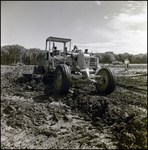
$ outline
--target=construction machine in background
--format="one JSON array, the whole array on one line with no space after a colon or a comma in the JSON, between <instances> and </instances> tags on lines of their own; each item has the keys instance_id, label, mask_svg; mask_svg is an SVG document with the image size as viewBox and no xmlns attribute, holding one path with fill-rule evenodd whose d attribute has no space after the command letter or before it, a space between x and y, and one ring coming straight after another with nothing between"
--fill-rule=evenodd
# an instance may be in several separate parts
<instances>
[{"instance_id":1,"label":"construction machine in background","mask_svg":"<svg viewBox=\"0 0 148 150\"><path fill-rule=\"evenodd\" d=\"M67 92L72 86L72 84L93 84L97 87L96 88L99 93L104 93L109 94L113 92L115 88L116 84L116 77L114 73L108 68L106 67L102 67L99 63L99 58L94 56L90 52L89 54L87 49L84 53L82 50L80 50L75 46L73 50L71 50L71 39L66 38L52 37L51 36L46 39L46 47L45 45L46 53L46 60L44 65L42 66L35 66L33 74L33 76L36 74L40 74L54 80L53 81L55 92L59 94L63 94ZM58 47L54 45L57 44L60 43L61 48L56 48ZM48 79L47 82L49 81Z\"/></svg>"}]
</instances>

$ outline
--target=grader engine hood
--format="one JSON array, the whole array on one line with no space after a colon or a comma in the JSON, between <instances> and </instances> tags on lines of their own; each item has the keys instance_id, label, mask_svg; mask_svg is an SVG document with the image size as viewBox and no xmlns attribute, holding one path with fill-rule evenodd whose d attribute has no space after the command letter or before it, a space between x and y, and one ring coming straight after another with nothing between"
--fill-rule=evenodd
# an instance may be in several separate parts
<instances>
[{"instance_id":1,"label":"grader engine hood","mask_svg":"<svg viewBox=\"0 0 148 150\"><path fill-rule=\"evenodd\" d=\"M79 54L78 57L78 61L77 59L79 67L82 69L84 69L89 68L90 62L90 55L88 54Z\"/></svg>"}]
</instances>

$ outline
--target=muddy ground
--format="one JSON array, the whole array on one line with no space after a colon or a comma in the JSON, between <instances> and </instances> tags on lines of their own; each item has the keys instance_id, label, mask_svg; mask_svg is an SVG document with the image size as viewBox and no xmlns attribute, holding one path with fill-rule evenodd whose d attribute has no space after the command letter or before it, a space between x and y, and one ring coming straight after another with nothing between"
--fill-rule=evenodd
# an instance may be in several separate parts
<instances>
[{"instance_id":1,"label":"muddy ground","mask_svg":"<svg viewBox=\"0 0 148 150\"><path fill-rule=\"evenodd\" d=\"M54 92L52 83L48 85L46 80L40 80L37 76L34 80L21 75L27 72L31 72L33 66L1 66L1 148L4 149L70 149L116 149L147 149L147 65L130 65L129 71L125 71L124 66L108 65L109 68L114 71L117 77L117 85L113 93L109 95L99 95L94 85L89 85L73 86L67 94L59 96Z\"/></svg>"}]
</instances>

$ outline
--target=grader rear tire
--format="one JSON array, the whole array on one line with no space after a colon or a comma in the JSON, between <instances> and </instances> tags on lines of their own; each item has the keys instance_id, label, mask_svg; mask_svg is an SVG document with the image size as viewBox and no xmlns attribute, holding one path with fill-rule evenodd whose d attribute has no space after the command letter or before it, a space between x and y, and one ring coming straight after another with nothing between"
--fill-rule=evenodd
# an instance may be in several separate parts
<instances>
[{"instance_id":1,"label":"grader rear tire","mask_svg":"<svg viewBox=\"0 0 148 150\"><path fill-rule=\"evenodd\" d=\"M116 77L112 71L108 68L101 68L98 73L97 75L101 75L103 78L103 84L98 84L100 83L96 84L96 88L99 93L111 94L114 90L116 85L117 80Z\"/></svg>"},{"instance_id":2,"label":"grader rear tire","mask_svg":"<svg viewBox=\"0 0 148 150\"><path fill-rule=\"evenodd\" d=\"M54 88L56 92L56 93L61 94L62 94L66 93L69 89L71 85L71 73L70 69L67 65L63 64L61 64L57 66L54 72Z\"/></svg>"}]
</instances>

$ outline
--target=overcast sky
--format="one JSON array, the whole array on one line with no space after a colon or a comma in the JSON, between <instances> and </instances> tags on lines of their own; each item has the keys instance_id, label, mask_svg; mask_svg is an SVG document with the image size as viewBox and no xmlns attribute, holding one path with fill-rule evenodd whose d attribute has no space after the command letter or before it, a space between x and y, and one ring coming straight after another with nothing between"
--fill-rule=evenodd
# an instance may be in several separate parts
<instances>
[{"instance_id":1,"label":"overcast sky","mask_svg":"<svg viewBox=\"0 0 148 150\"><path fill-rule=\"evenodd\" d=\"M147 53L147 1L1 1L1 45L8 45L17 44L25 47L26 48L39 48L43 50L45 49L45 41L47 37L52 36L59 37L68 38L72 39L72 47L76 44L80 48L95 52L102 52L111 51L117 54L126 52L132 54Z\"/></svg>"}]
</instances>

